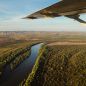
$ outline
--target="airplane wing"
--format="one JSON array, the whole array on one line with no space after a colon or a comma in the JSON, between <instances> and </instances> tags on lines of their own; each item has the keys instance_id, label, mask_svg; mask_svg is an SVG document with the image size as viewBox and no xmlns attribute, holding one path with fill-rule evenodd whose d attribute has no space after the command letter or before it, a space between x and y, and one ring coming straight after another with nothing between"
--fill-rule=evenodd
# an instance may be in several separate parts
<instances>
[{"instance_id":1,"label":"airplane wing","mask_svg":"<svg viewBox=\"0 0 86 86\"><path fill-rule=\"evenodd\" d=\"M50 17L52 18L61 16L65 16L69 18L71 18L77 20L77 21L82 23L86 23L86 22L80 19L79 17L80 15L79 16L80 12L82 12L84 11L86 14L86 4L85 0L73 0L69 1L70 0L61 0L61 1L54 4L41 10L34 13L30 15L25 17L24 19L27 18L32 19L36 19ZM75 1L74 3L76 3L74 5L70 4L72 3L72 1ZM81 8L82 6L83 8ZM82 10L83 9L83 11L81 11Z\"/></svg>"},{"instance_id":2,"label":"airplane wing","mask_svg":"<svg viewBox=\"0 0 86 86\"><path fill-rule=\"evenodd\" d=\"M49 17L57 17L61 15L58 15L58 13L56 11L58 7L58 4L61 2L63 1L61 1L57 3L43 9L30 15L25 17L25 18L34 19L44 18Z\"/></svg>"},{"instance_id":3,"label":"airplane wing","mask_svg":"<svg viewBox=\"0 0 86 86\"><path fill-rule=\"evenodd\" d=\"M75 15L67 15L66 17L76 20L81 23L86 23L86 21L83 20L79 18L81 16L77 14Z\"/></svg>"}]
</instances>

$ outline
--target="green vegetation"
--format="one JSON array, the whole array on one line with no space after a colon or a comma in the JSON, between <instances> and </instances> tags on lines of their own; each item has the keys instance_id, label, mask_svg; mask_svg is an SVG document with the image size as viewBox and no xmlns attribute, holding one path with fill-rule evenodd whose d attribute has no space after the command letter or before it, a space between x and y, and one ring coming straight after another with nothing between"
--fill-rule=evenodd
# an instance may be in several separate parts
<instances>
[{"instance_id":1,"label":"green vegetation","mask_svg":"<svg viewBox=\"0 0 86 86\"><path fill-rule=\"evenodd\" d=\"M51 45L49 46L43 46L40 51L35 64L30 75L26 76L25 78L20 85L21 86L86 86L86 45L77 45L78 42L79 43L86 43L86 33L84 32L35 32L31 31L33 32L0 32L0 75L1 75L5 67L5 66L10 65L11 69L13 70L25 59L30 55L30 47L35 44L39 42L43 42L49 45L50 43ZM56 46L54 45L55 43L59 44L57 43L59 42L64 44L66 42L71 43L75 43L76 45L57 45ZM29 78L26 79L26 77L27 77ZM54 44L52 44L53 42Z\"/></svg>"},{"instance_id":2,"label":"green vegetation","mask_svg":"<svg viewBox=\"0 0 86 86\"><path fill-rule=\"evenodd\" d=\"M29 50L25 51L25 52L21 54L13 60L10 64L10 66L12 70L16 68L16 66L18 66L22 61L28 57L29 57L30 53L30 50Z\"/></svg>"},{"instance_id":3,"label":"green vegetation","mask_svg":"<svg viewBox=\"0 0 86 86\"><path fill-rule=\"evenodd\" d=\"M7 64L10 64L11 68L12 69L13 69L27 57L28 54L29 56L30 51L30 47L38 42L21 42L23 43L11 44L7 46L1 47L0 48L0 76L4 68Z\"/></svg>"},{"instance_id":4,"label":"green vegetation","mask_svg":"<svg viewBox=\"0 0 86 86\"><path fill-rule=\"evenodd\" d=\"M47 46L43 45L40 50L37 58L34 66L31 73L30 72L29 76L26 81L24 80L23 84L22 82L20 86L24 86L22 85L26 86L30 85L30 84L33 80L38 69L40 65L40 60L42 59L43 62L43 58L41 57L44 52L46 48L46 47ZM25 81L25 85L24 83Z\"/></svg>"},{"instance_id":5,"label":"green vegetation","mask_svg":"<svg viewBox=\"0 0 86 86\"><path fill-rule=\"evenodd\" d=\"M34 76L34 72L33 70L32 72L32 77L30 74L29 77L26 81L25 85L23 86L86 86L86 46L84 45L58 45L60 46L56 45L58 46L51 46L47 47L45 51L40 58L42 58L35 64L39 63L39 66L36 67L38 67L36 72ZM33 78L34 77L34 80Z\"/></svg>"}]
</instances>

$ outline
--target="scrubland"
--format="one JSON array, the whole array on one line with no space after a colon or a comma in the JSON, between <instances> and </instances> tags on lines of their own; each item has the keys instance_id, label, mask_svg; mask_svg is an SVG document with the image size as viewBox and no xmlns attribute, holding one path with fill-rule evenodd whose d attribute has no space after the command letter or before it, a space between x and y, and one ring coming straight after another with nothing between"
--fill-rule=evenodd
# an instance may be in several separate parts
<instances>
[{"instance_id":1,"label":"scrubland","mask_svg":"<svg viewBox=\"0 0 86 86\"><path fill-rule=\"evenodd\" d=\"M48 46L45 51L41 56L39 65L38 69L35 74L34 79L30 81L28 78L27 81L25 85L26 86L86 86L86 45L58 45L56 46Z\"/></svg>"},{"instance_id":2,"label":"scrubland","mask_svg":"<svg viewBox=\"0 0 86 86\"><path fill-rule=\"evenodd\" d=\"M20 82L20 86L86 86L86 34L84 31L83 33L79 32L4 32L4 33L2 32L3 35L0 35L0 75L1 75L4 69L7 64L11 64L10 65L11 70L14 70L23 60L27 58L28 55L30 55L30 49L32 45L37 43L42 42L46 44L44 47L43 45L41 49L39 52L38 56L31 73L27 76L29 78L25 79L21 84Z\"/></svg>"}]
</instances>

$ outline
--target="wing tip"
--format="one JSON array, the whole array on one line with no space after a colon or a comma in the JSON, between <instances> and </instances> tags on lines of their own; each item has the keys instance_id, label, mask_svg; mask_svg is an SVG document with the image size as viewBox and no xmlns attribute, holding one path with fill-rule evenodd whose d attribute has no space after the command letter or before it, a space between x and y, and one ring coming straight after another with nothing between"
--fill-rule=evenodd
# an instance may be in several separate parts
<instances>
[{"instance_id":1,"label":"wing tip","mask_svg":"<svg viewBox=\"0 0 86 86\"><path fill-rule=\"evenodd\" d=\"M25 17L21 19L37 19L37 17L29 16Z\"/></svg>"}]
</instances>

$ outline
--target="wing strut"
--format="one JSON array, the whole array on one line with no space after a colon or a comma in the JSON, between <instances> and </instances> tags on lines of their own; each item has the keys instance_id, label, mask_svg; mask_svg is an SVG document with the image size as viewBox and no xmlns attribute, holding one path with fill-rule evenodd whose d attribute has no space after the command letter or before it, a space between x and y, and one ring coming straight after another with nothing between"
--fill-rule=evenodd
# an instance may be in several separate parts
<instances>
[{"instance_id":1,"label":"wing strut","mask_svg":"<svg viewBox=\"0 0 86 86\"><path fill-rule=\"evenodd\" d=\"M67 15L66 17L74 19L81 23L86 23L86 21L83 20L79 18L81 16L77 14L75 15Z\"/></svg>"}]
</instances>

